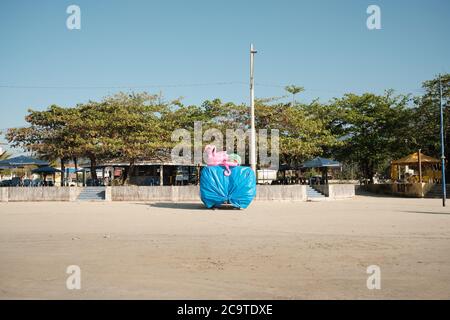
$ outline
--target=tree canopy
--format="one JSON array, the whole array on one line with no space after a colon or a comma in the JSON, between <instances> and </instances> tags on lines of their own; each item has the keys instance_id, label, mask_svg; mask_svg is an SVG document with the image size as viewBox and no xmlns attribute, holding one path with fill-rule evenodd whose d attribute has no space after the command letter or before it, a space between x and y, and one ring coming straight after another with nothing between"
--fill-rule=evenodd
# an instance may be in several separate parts
<instances>
[{"instance_id":1,"label":"tree canopy","mask_svg":"<svg viewBox=\"0 0 450 320\"><path fill-rule=\"evenodd\" d=\"M342 144L332 151L339 160L355 162L359 167L363 177L372 179L374 174L383 170L388 160L401 156L410 151L408 141L411 141L413 133L412 123L407 120L412 118L413 111L407 105L409 97L400 95L395 97L390 90L383 95L365 94L361 95L349 94L332 102L331 106L338 115L339 121L335 123L334 134L338 135Z\"/></svg>"},{"instance_id":2,"label":"tree canopy","mask_svg":"<svg viewBox=\"0 0 450 320\"><path fill-rule=\"evenodd\" d=\"M386 169L390 160L403 156L420 148L432 156L438 156L440 151L439 130L439 96L438 79L423 82L424 93L420 96L398 95L389 90L381 95L366 93L360 95L348 93L325 104L315 100L310 103L286 103L277 98L257 99L255 105L256 129L279 129L280 147L280 164L296 165L316 156L327 156L356 166L358 177L371 179L376 172L381 173ZM194 129L194 122L201 121L203 129L216 128L224 132L228 129L248 129L250 122L248 105L224 102L219 99L207 100L200 105L184 105L180 99L167 102L160 96L143 93L121 93L96 101L89 101L69 108L53 105L42 111L29 110L25 120L30 124L26 127L7 130L6 138L12 146L22 148L48 160L61 160L62 167L69 159L85 158L90 160L93 169L99 161L118 159L127 161L132 167L137 160L165 158L176 142L171 141L171 135L174 130L182 128L192 133ZM448 107L450 90L450 74L442 76L445 112L446 140L450 137L450 112ZM303 91L303 87L289 86L285 89L294 95ZM447 158L450 151L447 147Z\"/></svg>"}]
</instances>

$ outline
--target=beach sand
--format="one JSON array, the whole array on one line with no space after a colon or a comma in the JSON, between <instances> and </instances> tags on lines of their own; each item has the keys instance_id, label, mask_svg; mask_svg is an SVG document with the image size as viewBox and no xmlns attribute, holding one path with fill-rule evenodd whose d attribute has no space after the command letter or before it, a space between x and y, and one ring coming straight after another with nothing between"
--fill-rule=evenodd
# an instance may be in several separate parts
<instances>
[{"instance_id":1,"label":"beach sand","mask_svg":"<svg viewBox=\"0 0 450 320\"><path fill-rule=\"evenodd\" d=\"M221 209L213 210L204 209L201 203L142 203L66 202L0 203L0 298L77 299L109 298L126 299L396 299L450 299L450 208L442 208L440 199L413 199L358 196L351 200L320 202L255 202L246 210ZM66 267L77 264L81 270L81 290L66 289ZM366 283L369 276L366 271L369 265L378 265L381 271L381 290L368 290Z\"/></svg>"}]
</instances>

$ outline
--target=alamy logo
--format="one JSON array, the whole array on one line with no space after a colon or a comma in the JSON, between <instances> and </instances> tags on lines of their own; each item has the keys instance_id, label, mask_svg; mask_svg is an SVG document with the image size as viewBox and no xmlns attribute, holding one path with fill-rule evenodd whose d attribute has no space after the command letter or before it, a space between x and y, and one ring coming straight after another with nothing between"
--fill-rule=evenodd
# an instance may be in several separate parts
<instances>
[{"instance_id":1,"label":"alamy logo","mask_svg":"<svg viewBox=\"0 0 450 320\"><path fill-rule=\"evenodd\" d=\"M71 5L67 7L66 12L67 14L71 14L67 17L66 24L67 28L70 30L75 30L73 29L80 30L81 28L81 10L79 6L77 5Z\"/></svg>"},{"instance_id":2,"label":"alamy logo","mask_svg":"<svg viewBox=\"0 0 450 320\"><path fill-rule=\"evenodd\" d=\"M66 288L69 290L80 290L81 288L81 270L79 266L75 265L71 265L67 267L66 272L66 273L70 275L67 279L66 282Z\"/></svg>"},{"instance_id":3,"label":"alamy logo","mask_svg":"<svg viewBox=\"0 0 450 320\"><path fill-rule=\"evenodd\" d=\"M368 265L366 272L371 275L367 278L367 280L366 284L368 289L371 290L377 289L377 290L381 289L381 270L379 266L375 265L370 265L369 267Z\"/></svg>"},{"instance_id":4,"label":"alamy logo","mask_svg":"<svg viewBox=\"0 0 450 320\"><path fill-rule=\"evenodd\" d=\"M377 30L381 29L381 10L379 6L377 5L369 5L366 12L370 15L367 19L366 24L367 28L370 30Z\"/></svg>"},{"instance_id":5,"label":"alamy logo","mask_svg":"<svg viewBox=\"0 0 450 320\"><path fill-rule=\"evenodd\" d=\"M193 134L189 131L185 129L177 129L172 132L171 141L177 143L171 151L171 158L173 163L178 165L195 164L206 162L207 156L202 147L204 141L214 145L219 150L223 150L225 140L225 150L232 154L236 150L237 155L242 159L242 164L247 164L246 159L247 142L249 141L250 134L250 130L236 129L225 129L225 139L222 131L215 128L210 128L203 132L202 121L195 121ZM255 136L255 140L257 140L257 148L258 164L263 167L269 167L274 169L278 169L279 163L279 131L275 129L270 130L270 135L269 137L267 129L259 129Z\"/></svg>"}]
</instances>

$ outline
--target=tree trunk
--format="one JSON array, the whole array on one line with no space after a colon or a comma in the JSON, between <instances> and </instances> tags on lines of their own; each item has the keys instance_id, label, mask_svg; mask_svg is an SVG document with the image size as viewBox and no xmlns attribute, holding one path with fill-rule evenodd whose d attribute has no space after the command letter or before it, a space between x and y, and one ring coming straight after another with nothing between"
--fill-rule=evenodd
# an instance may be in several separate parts
<instances>
[{"instance_id":1,"label":"tree trunk","mask_svg":"<svg viewBox=\"0 0 450 320\"><path fill-rule=\"evenodd\" d=\"M367 161L364 161L361 167L362 167L362 169L364 180L364 184L368 184L368 180L370 181L371 177L370 179L369 166L369 165Z\"/></svg>"},{"instance_id":2,"label":"tree trunk","mask_svg":"<svg viewBox=\"0 0 450 320\"><path fill-rule=\"evenodd\" d=\"M129 182L131 176L133 172L135 165L135 161L133 160L131 161L130 162L129 169L127 170L125 170L122 182L122 185L127 185Z\"/></svg>"},{"instance_id":3,"label":"tree trunk","mask_svg":"<svg viewBox=\"0 0 450 320\"><path fill-rule=\"evenodd\" d=\"M60 159L61 163L61 185L62 187L65 186L65 163L66 159L65 158L62 158Z\"/></svg>"},{"instance_id":4,"label":"tree trunk","mask_svg":"<svg viewBox=\"0 0 450 320\"><path fill-rule=\"evenodd\" d=\"M75 176L75 183L78 188L78 168L77 157L74 157L73 160L74 164Z\"/></svg>"},{"instance_id":5,"label":"tree trunk","mask_svg":"<svg viewBox=\"0 0 450 320\"><path fill-rule=\"evenodd\" d=\"M90 158L90 162L91 178L93 181L93 183L96 183L97 178L96 169L96 158L95 156L91 156Z\"/></svg>"},{"instance_id":6,"label":"tree trunk","mask_svg":"<svg viewBox=\"0 0 450 320\"><path fill-rule=\"evenodd\" d=\"M373 163L369 163L368 166L368 172L369 180L370 184L373 184L374 182L373 175L374 177L374 167Z\"/></svg>"}]
</instances>

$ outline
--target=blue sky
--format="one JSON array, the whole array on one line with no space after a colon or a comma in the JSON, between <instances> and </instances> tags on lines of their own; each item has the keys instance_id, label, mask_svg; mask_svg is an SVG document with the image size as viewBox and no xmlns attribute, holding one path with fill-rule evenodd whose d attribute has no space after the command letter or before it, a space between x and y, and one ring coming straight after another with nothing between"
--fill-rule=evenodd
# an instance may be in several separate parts
<instances>
[{"instance_id":1,"label":"blue sky","mask_svg":"<svg viewBox=\"0 0 450 320\"><path fill-rule=\"evenodd\" d=\"M307 101L317 97L324 101L347 92L381 92L391 87L400 93L420 93L421 82L431 78L439 72L449 72L450 43L449 39L450 23L450 0L415 1L411 0L382 1L378 0L252 1L216 0L164 1L109 1L103 0L39 1L1 0L0 7L0 129L25 125L24 117L28 108L43 109L52 104L71 106L89 99L97 99L120 90L116 86L155 86L134 91L162 92L168 100L182 96L186 104L199 103L207 99L220 98L226 101L247 102L249 94L247 84L249 68L248 47L252 41L258 51L255 62L256 97L284 96L283 86L289 84L303 85L307 90L298 98ZM71 3L81 7L81 30L67 30L66 25L66 9ZM380 5L382 29L369 31L366 26L367 8L371 4ZM231 85L222 85L165 87L159 85L181 85L219 82L238 82ZM19 88L24 86L37 87L94 87L87 88Z\"/></svg>"}]
</instances>

